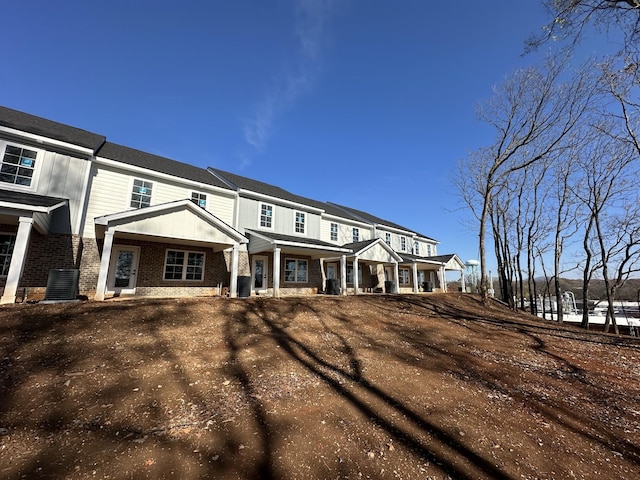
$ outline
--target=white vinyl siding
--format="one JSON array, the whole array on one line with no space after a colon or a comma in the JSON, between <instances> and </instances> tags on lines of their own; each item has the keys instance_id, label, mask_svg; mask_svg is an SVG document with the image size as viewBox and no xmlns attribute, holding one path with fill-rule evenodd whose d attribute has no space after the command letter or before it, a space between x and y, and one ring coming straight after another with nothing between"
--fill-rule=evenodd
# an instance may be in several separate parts
<instances>
[{"instance_id":1,"label":"white vinyl siding","mask_svg":"<svg viewBox=\"0 0 640 480\"><path fill-rule=\"evenodd\" d=\"M123 170L94 165L92 175L93 179L87 207L86 216L83 232L83 236L90 237L95 237L95 227L93 222L94 218L109 214L125 211L130 209L131 188L133 176ZM147 177L154 182L153 205L191 198L193 189L186 185L159 180L152 177ZM207 205L206 209L228 225L233 225L234 219L234 206L235 198L231 192L227 195L223 192L212 191L203 193L207 193Z\"/></svg>"}]
</instances>

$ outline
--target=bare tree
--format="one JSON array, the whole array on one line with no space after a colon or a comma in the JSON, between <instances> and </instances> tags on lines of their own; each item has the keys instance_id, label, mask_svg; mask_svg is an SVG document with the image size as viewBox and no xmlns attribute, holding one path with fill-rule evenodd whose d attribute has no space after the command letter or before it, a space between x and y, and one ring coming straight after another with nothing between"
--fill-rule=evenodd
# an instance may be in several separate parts
<instances>
[{"instance_id":1,"label":"bare tree","mask_svg":"<svg viewBox=\"0 0 640 480\"><path fill-rule=\"evenodd\" d=\"M637 49L637 43L640 38L640 0L543 0L543 4L552 20L542 28L542 32L534 34L527 39L526 46L528 51L537 49L542 45L551 41L566 41L573 45L579 43L582 39L588 26L592 25L596 31L606 33L613 32L622 32L624 44L620 51L632 51Z\"/></svg>"},{"instance_id":2,"label":"bare tree","mask_svg":"<svg viewBox=\"0 0 640 480\"><path fill-rule=\"evenodd\" d=\"M482 207L479 211L479 242L481 273L481 294L487 299L486 231L494 190L513 174L529 167L549 156L554 155L566 147L563 142L587 111L590 100L595 91L594 84L587 69L581 69L571 76L570 81L562 82L566 63L555 58L549 58L542 67L519 70L494 91L493 99L479 107L479 117L493 127L497 134L493 144L476 152L469 161L476 167L481 163L482 177L475 187L482 200Z\"/></svg>"}]
</instances>

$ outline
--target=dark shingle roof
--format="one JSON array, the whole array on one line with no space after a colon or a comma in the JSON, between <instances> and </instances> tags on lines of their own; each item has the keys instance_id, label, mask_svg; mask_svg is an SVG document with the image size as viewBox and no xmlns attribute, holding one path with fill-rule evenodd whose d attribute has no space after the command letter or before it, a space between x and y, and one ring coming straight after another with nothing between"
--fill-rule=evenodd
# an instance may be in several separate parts
<instances>
[{"instance_id":1,"label":"dark shingle roof","mask_svg":"<svg viewBox=\"0 0 640 480\"><path fill-rule=\"evenodd\" d=\"M231 189L228 186L206 170L198 167L141 151L109 142L106 142L98 152L97 156L139 167L163 173L185 179L226 189Z\"/></svg>"},{"instance_id":2,"label":"dark shingle roof","mask_svg":"<svg viewBox=\"0 0 640 480\"><path fill-rule=\"evenodd\" d=\"M28 193L4 190L0 190L0 202L8 202L36 207L51 207L67 200L63 198L52 197Z\"/></svg>"},{"instance_id":3,"label":"dark shingle roof","mask_svg":"<svg viewBox=\"0 0 640 480\"><path fill-rule=\"evenodd\" d=\"M329 202L329 203L354 215L358 218L360 218L366 222L380 225L415 233L421 237L431 240L436 241L431 238L425 235L418 233L413 230L395 223L375 216L366 212L349 207L344 206Z\"/></svg>"},{"instance_id":4,"label":"dark shingle roof","mask_svg":"<svg viewBox=\"0 0 640 480\"><path fill-rule=\"evenodd\" d=\"M247 229L246 232L250 234L258 234L268 238L275 241L280 241L312 245L334 248L344 248L346 247L333 244L312 238L288 235L279 234L271 232L258 231L254 231Z\"/></svg>"},{"instance_id":5,"label":"dark shingle roof","mask_svg":"<svg viewBox=\"0 0 640 480\"><path fill-rule=\"evenodd\" d=\"M22 131L50 138L90 149L95 152L102 144L105 140L104 136L63 124L25 113L5 107L0 106L0 125Z\"/></svg>"},{"instance_id":6,"label":"dark shingle roof","mask_svg":"<svg viewBox=\"0 0 640 480\"><path fill-rule=\"evenodd\" d=\"M381 240L377 238L355 242L354 242L342 245L342 248L345 248L350 249L355 252L358 252L369 245L379 240Z\"/></svg>"},{"instance_id":7,"label":"dark shingle roof","mask_svg":"<svg viewBox=\"0 0 640 480\"><path fill-rule=\"evenodd\" d=\"M292 193L279 187L262 182L253 179L210 167L209 170L225 179L234 187L293 202L323 210L327 213L335 216L353 220L360 221L360 219L332 204L311 199L298 195Z\"/></svg>"}]
</instances>

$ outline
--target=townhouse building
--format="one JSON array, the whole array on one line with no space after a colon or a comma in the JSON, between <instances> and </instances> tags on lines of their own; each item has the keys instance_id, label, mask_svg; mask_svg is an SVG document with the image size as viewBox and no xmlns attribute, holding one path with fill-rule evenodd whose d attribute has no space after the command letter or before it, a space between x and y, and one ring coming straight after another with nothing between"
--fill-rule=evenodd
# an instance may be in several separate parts
<instances>
[{"instance_id":1,"label":"townhouse building","mask_svg":"<svg viewBox=\"0 0 640 480\"><path fill-rule=\"evenodd\" d=\"M1 304L23 299L55 296L56 287L70 278L76 293L98 300L121 295L161 296L230 295L273 295L331 293L446 291L445 270L463 270L464 265L455 254L438 256L436 240L370 214L338 204L313 200L257 180L214 168L205 169L109 142L104 136L0 106L0 272Z\"/></svg>"}]
</instances>

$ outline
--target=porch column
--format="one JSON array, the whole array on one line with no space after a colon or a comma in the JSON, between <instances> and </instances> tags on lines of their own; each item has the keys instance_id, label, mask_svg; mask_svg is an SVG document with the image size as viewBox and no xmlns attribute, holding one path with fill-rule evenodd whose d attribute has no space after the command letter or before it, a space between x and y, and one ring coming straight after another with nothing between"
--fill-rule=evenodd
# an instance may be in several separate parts
<instances>
[{"instance_id":1,"label":"porch column","mask_svg":"<svg viewBox=\"0 0 640 480\"><path fill-rule=\"evenodd\" d=\"M399 266L397 262L395 262L394 265L394 275L395 291L396 289L395 293L399 293Z\"/></svg>"},{"instance_id":2,"label":"porch column","mask_svg":"<svg viewBox=\"0 0 640 480\"><path fill-rule=\"evenodd\" d=\"M325 259L321 258L319 259L321 274L321 290L325 292L326 292L326 277L324 267L324 260Z\"/></svg>"},{"instance_id":3,"label":"porch column","mask_svg":"<svg viewBox=\"0 0 640 480\"><path fill-rule=\"evenodd\" d=\"M446 281L445 272L445 267L441 265L439 272L441 292L446 293L447 291Z\"/></svg>"},{"instance_id":4,"label":"porch column","mask_svg":"<svg viewBox=\"0 0 640 480\"><path fill-rule=\"evenodd\" d=\"M3 294L0 300L0 304L7 304L14 303L16 299L16 294L26 259L28 246L33 220L31 217L20 217L14 246Z\"/></svg>"},{"instance_id":5,"label":"porch column","mask_svg":"<svg viewBox=\"0 0 640 480\"><path fill-rule=\"evenodd\" d=\"M358 259L357 254L354 258L353 263L353 279L354 291L354 295L358 294L359 285L358 270Z\"/></svg>"},{"instance_id":6,"label":"porch column","mask_svg":"<svg viewBox=\"0 0 640 480\"><path fill-rule=\"evenodd\" d=\"M341 260L341 295L346 295L347 293L346 271L346 255L342 255Z\"/></svg>"},{"instance_id":7,"label":"porch column","mask_svg":"<svg viewBox=\"0 0 640 480\"><path fill-rule=\"evenodd\" d=\"M418 288L418 277L417 262L412 263L413 273L413 291L414 293L418 293L419 289Z\"/></svg>"},{"instance_id":8,"label":"porch column","mask_svg":"<svg viewBox=\"0 0 640 480\"><path fill-rule=\"evenodd\" d=\"M461 272L460 282L461 284L462 293L465 293L466 291L465 278L465 272L463 269Z\"/></svg>"},{"instance_id":9,"label":"porch column","mask_svg":"<svg viewBox=\"0 0 640 480\"><path fill-rule=\"evenodd\" d=\"M105 297L107 282L107 278L113 244L114 234L114 230L110 227L105 233L99 273L95 296L94 295L94 300L99 301L103 301Z\"/></svg>"},{"instance_id":10,"label":"porch column","mask_svg":"<svg viewBox=\"0 0 640 480\"><path fill-rule=\"evenodd\" d=\"M281 253L281 249L277 247L274 247L273 264L273 298L280 298L279 289L280 269Z\"/></svg>"},{"instance_id":11,"label":"porch column","mask_svg":"<svg viewBox=\"0 0 640 480\"><path fill-rule=\"evenodd\" d=\"M239 245L235 244L232 249L231 262L231 269L230 276L231 274L230 283L230 290L229 294L230 298L236 298L238 285L237 284L238 271L239 253Z\"/></svg>"}]
</instances>

